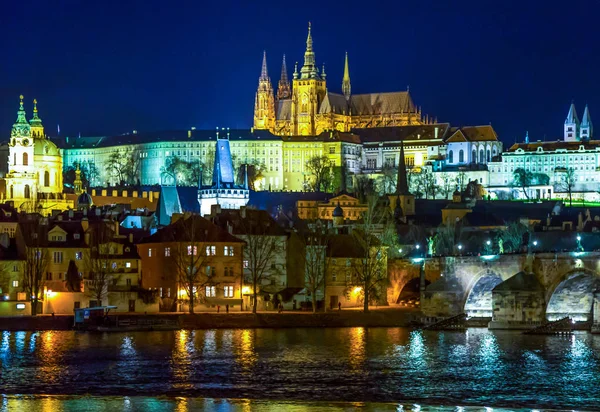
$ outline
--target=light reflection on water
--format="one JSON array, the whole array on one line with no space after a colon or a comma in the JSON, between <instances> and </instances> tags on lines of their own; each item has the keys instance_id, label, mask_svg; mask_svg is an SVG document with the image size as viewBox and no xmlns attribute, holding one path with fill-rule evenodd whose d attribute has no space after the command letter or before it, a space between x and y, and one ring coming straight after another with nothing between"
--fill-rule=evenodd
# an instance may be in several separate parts
<instances>
[{"instance_id":1,"label":"light reflection on water","mask_svg":"<svg viewBox=\"0 0 600 412\"><path fill-rule=\"evenodd\" d=\"M413 403L426 410L424 405L488 405L496 407L539 407L600 409L600 336L576 334L571 337L545 336L527 336L512 332L490 332L485 329L472 329L467 332L412 331L401 328L345 328L341 329L229 330L154 332L100 334L55 331L41 332L3 332L0 341L0 386L4 394L89 394L107 397L107 402L120 402L120 409L153 409L149 404L163 405L169 410L190 410L206 402L212 408L223 407L223 398L239 398L330 402L342 400L360 402L403 402L399 405L384 404L390 410L416 410ZM38 402L35 410L61 410L66 404L63 398L12 397L1 400L4 409L8 402ZM235 402L235 410L256 410L259 400ZM166 399L147 398L158 394L165 395ZM127 398L110 398L114 395L127 395Z\"/></svg>"}]
</instances>

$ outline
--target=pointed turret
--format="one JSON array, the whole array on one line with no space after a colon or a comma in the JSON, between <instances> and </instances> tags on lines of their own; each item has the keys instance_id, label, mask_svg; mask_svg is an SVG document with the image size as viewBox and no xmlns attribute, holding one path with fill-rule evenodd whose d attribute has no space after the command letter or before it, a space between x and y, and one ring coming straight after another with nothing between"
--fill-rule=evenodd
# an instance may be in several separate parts
<instances>
[{"instance_id":1,"label":"pointed turret","mask_svg":"<svg viewBox=\"0 0 600 412\"><path fill-rule=\"evenodd\" d=\"M266 51L263 51L263 58L262 62L261 75L259 79L260 80L270 80L268 76L267 62L266 57Z\"/></svg>"},{"instance_id":2,"label":"pointed turret","mask_svg":"<svg viewBox=\"0 0 600 412\"><path fill-rule=\"evenodd\" d=\"M274 98L273 89L270 78L268 74L266 55L266 51L264 50L261 70L261 74L259 78L258 87L255 99L254 126L255 129L264 129L271 130L274 128L275 114Z\"/></svg>"},{"instance_id":3,"label":"pointed turret","mask_svg":"<svg viewBox=\"0 0 600 412\"><path fill-rule=\"evenodd\" d=\"M580 139L583 141L591 140L593 135L593 127L591 119L589 112L588 105L586 104L583 115L582 120L580 127Z\"/></svg>"},{"instance_id":4,"label":"pointed turret","mask_svg":"<svg viewBox=\"0 0 600 412\"><path fill-rule=\"evenodd\" d=\"M345 58L344 73L343 77L342 86L342 91L347 100L350 98L351 92L351 87L349 71L348 57L348 53L346 51Z\"/></svg>"},{"instance_id":5,"label":"pointed turret","mask_svg":"<svg viewBox=\"0 0 600 412\"><path fill-rule=\"evenodd\" d=\"M287 99L291 98L291 89L287 74L287 70L285 54L284 53L282 63L281 76L278 84L277 97L278 100Z\"/></svg>"},{"instance_id":6,"label":"pointed turret","mask_svg":"<svg viewBox=\"0 0 600 412\"><path fill-rule=\"evenodd\" d=\"M319 78L318 71L315 62L315 55L313 49L313 43L311 31L311 24L309 21L308 30L308 34L306 42L306 50L304 56L304 64L300 72L300 78L304 79L311 78Z\"/></svg>"},{"instance_id":7,"label":"pointed turret","mask_svg":"<svg viewBox=\"0 0 600 412\"><path fill-rule=\"evenodd\" d=\"M405 195L409 194L408 184L406 171L406 167L404 153L404 144L401 140L401 145L399 162L398 171L397 182L396 195Z\"/></svg>"},{"instance_id":8,"label":"pointed turret","mask_svg":"<svg viewBox=\"0 0 600 412\"><path fill-rule=\"evenodd\" d=\"M42 122L38 115L37 102L36 98L33 101L34 106L33 111L33 116L30 122L31 129L31 133L34 138L44 138L44 130Z\"/></svg>"},{"instance_id":9,"label":"pointed turret","mask_svg":"<svg viewBox=\"0 0 600 412\"><path fill-rule=\"evenodd\" d=\"M24 96L20 94L20 105L17 114L17 119L12 128L11 133L11 137L20 138L27 137L31 137L31 128L29 124L26 119L26 113L24 109L24 105L23 102Z\"/></svg>"},{"instance_id":10,"label":"pointed turret","mask_svg":"<svg viewBox=\"0 0 600 412\"><path fill-rule=\"evenodd\" d=\"M529 144L529 140L528 131L526 131L525 140L525 144Z\"/></svg>"},{"instance_id":11,"label":"pointed turret","mask_svg":"<svg viewBox=\"0 0 600 412\"><path fill-rule=\"evenodd\" d=\"M571 103L569 111L564 124L564 141L575 141L579 140L579 129L580 123L576 111L574 103Z\"/></svg>"}]
</instances>

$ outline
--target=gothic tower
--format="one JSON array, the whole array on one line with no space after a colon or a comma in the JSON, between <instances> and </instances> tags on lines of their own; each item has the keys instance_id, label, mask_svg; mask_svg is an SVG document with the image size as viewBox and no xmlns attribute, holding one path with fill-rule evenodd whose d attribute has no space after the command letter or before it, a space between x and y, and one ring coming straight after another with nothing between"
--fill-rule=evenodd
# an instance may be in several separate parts
<instances>
[{"instance_id":1,"label":"gothic tower","mask_svg":"<svg viewBox=\"0 0 600 412\"><path fill-rule=\"evenodd\" d=\"M289 79L288 81L286 62L285 55L284 53L282 63L281 76L278 84L277 97L278 100L289 99L291 96L291 89Z\"/></svg>"},{"instance_id":2,"label":"gothic tower","mask_svg":"<svg viewBox=\"0 0 600 412\"><path fill-rule=\"evenodd\" d=\"M397 185L395 194L389 195L388 196L390 203L390 207L395 216L400 217L415 216L415 197L410 193L408 183L404 150L404 144L402 140L401 142L399 160L397 179Z\"/></svg>"},{"instance_id":3,"label":"gothic tower","mask_svg":"<svg viewBox=\"0 0 600 412\"><path fill-rule=\"evenodd\" d=\"M275 112L273 88L268 74L266 58L266 52L264 51L263 56L262 68L255 100L254 121L254 128L259 129L267 129L273 131L275 124Z\"/></svg>"},{"instance_id":4,"label":"gothic tower","mask_svg":"<svg viewBox=\"0 0 600 412\"><path fill-rule=\"evenodd\" d=\"M593 127L587 104L586 104L582 120L580 127L580 140L585 141L591 140L593 135Z\"/></svg>"},{"instance_id":5,"label":"gothic tower","mask_svg":"<svg viewBox=\"0 0 600 412\"><path fill-rule=\"evenodd\" d=\"M571 105L566 119L564 125L564 141L577 141L579 138L579 130L580 124L577 115L574 103L571 103Z\"/></svg>"},{"instance_id":6,"label":"gothic tower","mask_svg":"<svg viewBox=\"0 0 600 412\"><path fill-rule=\"evenodd\" d=\"M351 93L351 87L349 71L348 57L348 53L346 51L345 57L345 61L343 78L342 85L342 91L347 101L348 100L349 100Z\"/></svg>"},{"instance_id":7,"label":"gothic tower","mask_svg":"<svg viewBox=\"0 0 600 412\"><path fill-rule=\"evenodd\" d=\"M326 93L326 82L319 74L315 61L315 54L313 50L313 43L310 23L309 23L307 40L306 41L306 50L304 56L304 63L298 75L297 68L294 73L292 97L292 133L296 135L313 135L318 134L322 131L316 127L316 117L320 105Z\"/></svg>"}]
</instances>

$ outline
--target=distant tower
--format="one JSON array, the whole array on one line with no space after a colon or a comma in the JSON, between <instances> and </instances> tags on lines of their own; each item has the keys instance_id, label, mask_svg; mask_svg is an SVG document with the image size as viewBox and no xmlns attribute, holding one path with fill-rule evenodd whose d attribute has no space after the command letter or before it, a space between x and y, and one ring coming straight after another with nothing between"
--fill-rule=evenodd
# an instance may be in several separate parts
<instances>
[{"instance_id":1,"label":"distant tower","mask_svg":"<svg viewBox=\"0 0 600 412\"><path fill-rule=\"evenodd\" d=\"M33 116L30 121L31 133L32 137L37 138L41 138L41 139L45 138L44 129L42 122L38 115L37 102L36 98L33 101L34 106L33 107Z\"/></svg>"},{"instance_id":2,"label":"distant tower","mask_svg":"<svg viewBox=\"0 0 600 412\"><path fill-rule=\"evenodd\" d=\"M278 100L287 99L291 99L291 87L288 79L286 61L284 53L282 63L281 76L278 84L277 97Z\"/></svg>"},{"instance_id":3,"label":"distant tower","mask_svg":"<svg viewBox=\"0 0 600 412\"><path fill-rule=\"evenodd\" d=\"M74 191L76 194L80 194L84 192L83 187L83 185L81 177L81 172L80 168L79 163L77 163L75 172L74 187Z\"/></svg>"},{"instance_id":4,"label":"distant tower","mask_svg":"<svg viewBox=\"0 0 600 412\"><path fill-rule=\"evenodd\" d=\"M254 123L254 129L264 129L273 130L275 121L275 112L273 88L268 74L266 56L266 52L264 52L261 73L255 100Z\"/></svg>"},{"instance_id":5,"label":"distant tower","mask_svg":"<svg viewBox=\"0 0 600 412\"><path fill-rule=\"evenodd\" d=\"M585 141L591 140L593 136L593 127L587 104L586 104L581 124L580 129L580 140Z\"/></svg>"},{"instance_id":6,"label":"distant tower","mask_svg":"<svg viewBox=\"0 0 600 412\"><path fill-rule=\"evenodd\" d=\"M579 131L580 123L576 111L574 103L571 103L571 105L566 119L564 125L564 141L575 141L579 140Z\"/></svg>"},{"instance_id":7,"label":"distant tower","mask_svg":"<svg viewBox=\"0 0 600 412\"><path fill-rule=\"evenodd\" d=\"M349 71L348 57L348 53L346 51L345 58L344 73L343 77L342 86L342 91L347 100L350 98L351 92L351 87Z\"/></svg>"},{"instance_id":8,"label":"distant tower","mask_svg":"<svg viewBox=\"0 0 600 412\"><path fill-rule=\"evenodd\" d=\"M243 185L237 185L235 182L235 175L231 155L230 147L228 138L220 138L217 136L216 146L215 150L212 185L204 186L200 185L198 189L198 199L200 206L200 211L202 216L211 215L211 210L214 205L218 205L224 209L239 209L247 204L249 200L249 190L247 184L247 175Z\"/></svg>"},{"instance_id":9,"label":"distant tower","mask_svg":"<svg viewBox=\"0 0 600 412\"><path fill-rule=\"evenodd\" d=\"M529 140L528 131L526 131L525 140L525 144L529 144Z\"/></svg>"},{"instance_id":10,"label":"distant tower","mask_svg":"<svg viewBox=\"0 0 600 412\"><path fill-rule=\"evenodd\" d=\"M394 214L402 213L403 216L415 216L415 197L409 191L406 167L404 151L404 144L401 140L399 165L398 167L397 184L396 193L388 196L390 203L390 208ZM401 210L397 210L398 204Z\"/></svg>"}]
</instances>

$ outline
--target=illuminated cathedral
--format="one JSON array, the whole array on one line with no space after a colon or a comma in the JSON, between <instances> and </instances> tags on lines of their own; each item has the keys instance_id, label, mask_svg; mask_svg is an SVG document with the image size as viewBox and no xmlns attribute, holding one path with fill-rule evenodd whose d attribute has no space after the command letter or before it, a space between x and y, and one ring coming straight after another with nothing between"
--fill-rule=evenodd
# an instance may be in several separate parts
<instances>
[{"instance_id":1,"label":"illuminated cathedral","mask_svg":"<svg viewBox=\"0 0 600 412\"><path fill-rule=\"evenodd\" d=\"M316 63L310 24L309 24L303 65L299 72L297 62L294 69L291 88L287 73L285 54L283 58L281 75L275 96L267 68L266 51L263 55L262 68L255 100L254 119L254 129L265 129L277 135L317 135L324 131L331 130L347 132L355 128L365 128L430 124L430 120L422 116L421 109L415 105L408 91L384 93L352 94L348 58L346 52L341 94L329 92L327 88L325 66L320 71Z\"/></svg>"},{"instance_id":2,"label":"illuminated cathedral","mask_svg":"<svg viewBox=\"0 0 600 412\"><path fill-rule=\"evenodd\" d=\"M37 101L34 99L33 118L27 122L23 101L23 97L21 94L19 108L17 112L17 119L12 128L8 147L7 172L4 179L5 189L4 197L6 201L12 201L17 209L29 212L39 212L45 215L50 214L52 210L66 210L74 205L63 193L63 164L61 152L55 144L46 137L42 122L38 114Z\"/></svg>"}]
</instances>

